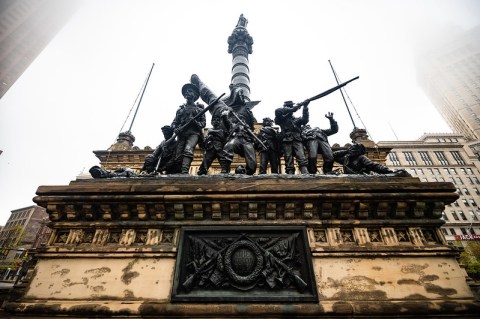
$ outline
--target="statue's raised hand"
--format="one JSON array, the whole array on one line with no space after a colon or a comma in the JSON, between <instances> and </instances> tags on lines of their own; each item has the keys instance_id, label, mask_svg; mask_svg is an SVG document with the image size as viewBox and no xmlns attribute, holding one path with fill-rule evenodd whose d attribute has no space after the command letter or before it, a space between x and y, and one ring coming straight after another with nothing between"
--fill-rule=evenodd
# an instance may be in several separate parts
<instances>
[{"instance_id":1,"label":"statue's raised hand","mask_svg":"<svg viewBox=\"0 0 480 319\"><path fill-rule=\"evenodd\" d=\"M333 113L331 112L327 112L329 113L325 114L325 117L329 119L329 120L333 120Z\"/></svg>"}]
</instances>

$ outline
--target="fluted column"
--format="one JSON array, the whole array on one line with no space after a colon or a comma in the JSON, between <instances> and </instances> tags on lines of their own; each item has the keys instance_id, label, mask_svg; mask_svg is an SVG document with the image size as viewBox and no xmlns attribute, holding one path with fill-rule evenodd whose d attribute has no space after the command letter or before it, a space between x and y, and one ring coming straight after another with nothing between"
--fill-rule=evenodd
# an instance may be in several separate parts
<instances>
[{"instance_id":1,"label":"fluted column","mask_svg":"<svg viewBox=\"0 0 480 319\"><path fill-rule=\"evenodd\" d=\"M232 53L232 73L231 84L235 87L243 89L244 95L249 102L250 100L250 89L249 66L248 54L252 54L253 39L249 34L246 28L248 21L242 14L240 17L238 22L231 35L228 39L228 53Z\"/></svg>"}]
</instances>

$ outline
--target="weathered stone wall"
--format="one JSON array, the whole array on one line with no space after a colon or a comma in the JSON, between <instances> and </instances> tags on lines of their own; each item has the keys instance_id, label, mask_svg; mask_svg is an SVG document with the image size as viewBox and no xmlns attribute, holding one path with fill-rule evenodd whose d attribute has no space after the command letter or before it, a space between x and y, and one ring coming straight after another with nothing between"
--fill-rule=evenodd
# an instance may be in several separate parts
<instances>
[{"instance_id":1,"label":"weathered stone wall","mask_svg":"<svg viewBox=\"0 0 480 319\"><path fill-rule=\"evenodd\" d=\"M175 259L171 258L77 258L64 258L42 259L37 263L34 276L25 294L25 299L70 300L152 300L168 302L170 297Z\"/></svg>"},{"instance_id":2,"label":"weathered stone wall","mask_svg":"<svg viewBox=\"0 0 480 319\"><path fill-rule=\"evenodd\" d=\"M314 270L318 287L320 301L329 300L382 301L389 300L431 300L448 298L451 300L472 298L472 294L465 280L465 272L453 258L433 257L395 257L373 258L313 258Z\"/></svg>"}]
</instances>

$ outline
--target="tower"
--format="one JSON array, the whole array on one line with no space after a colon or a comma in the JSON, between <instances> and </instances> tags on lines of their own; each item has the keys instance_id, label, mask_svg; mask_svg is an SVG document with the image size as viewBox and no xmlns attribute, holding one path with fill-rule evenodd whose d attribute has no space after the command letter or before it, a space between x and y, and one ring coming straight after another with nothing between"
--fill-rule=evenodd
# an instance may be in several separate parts
<instances>
[{"instance_id":1,"label":"tower","mask_svg":"<svg viewBox=\"0 0 480 319\"><path fill-rule=\"evenodd\" d=\"M231 85L235 88L243 88L245 99L250 100L250 89L249 66L248 54L252 54L253 39L249 34L246 28L248 21L241 13L237 24L232 33L228 39L228 53L232 53L232 72Z\"/></svg>"},{"instance_id":2,"label":"tower","mask_svg":"<svg viewBox=\"0 0 480 319\"><path fill-rule=\"evenodd\" d=\"M452 30L450 34L442 35L441 39L432 38L433 48L417 57L418 71L418 80L427 95L453 131L464 136L471 141L480 139L480 45L478 41L480 34L480 25L464 32Z\"/></svg>"}]
</instances>

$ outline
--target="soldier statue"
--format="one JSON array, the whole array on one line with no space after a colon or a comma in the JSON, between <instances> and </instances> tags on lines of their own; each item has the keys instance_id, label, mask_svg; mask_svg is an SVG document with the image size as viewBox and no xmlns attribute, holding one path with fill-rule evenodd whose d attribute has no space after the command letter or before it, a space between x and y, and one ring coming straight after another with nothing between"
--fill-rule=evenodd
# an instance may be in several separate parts
<instances>
[{"instance_id":1,"label":"soldier statue","mask_svg":"<svg viewBox=\"0 0 480 319\"><path fill-rule=\"evenodd\" d=\"M172 123L171 126L177 137L178 141L175 153L175 164L176 166L175 173L188 174L194 155L194 150L197 145L203 138L203 129L206 124L206 119L204 113L195 120L190 122L197 114L201 113L204 108L202 104L196 102L200 96L199 89L194 85L189 83L182 86L182 93L186 100L186 103L180 106ZM190 123L186 128L185 125L189 123Z\"/></svg>"},{"instance_id":2,"label":"soldier statue","mask_svg":"<svg viewBox=\"0 0 480 319\"><path fill-rule=\"evenodd\" d=\"M255 119L250 109L247 105L243 94L243 90L239 89L233 89L228 102L230 109L225 110L223 114L228 116L229 128L229 134L227 143L225 145L224 149L226 157L224 163L222 163L222 173L229 173L231 164L235 153L245 158L246 165L245 170L247 175L253 175L256 171L257 162L256 161L256 154L254 145L254 141L256 137L252 132L254 128Z\"/></svg>"},{"instance_id":3,"label":"soldier statue","mask_svg":"<svg viewBox=\"0 0 480 319\"><path fill-rule=\"evenodd\" d=\"M231 85L230 88L230 96L225 100L218 101L210 110L212 117L226 117L226 120L222 120L222 125L228 132L227 142L224 147L224 153L220 157L221 173L226 174L230 173L230 167L235 153L245 158L246 174L253 175L256 170L256 155L253 141L257 138L252 131L256 121L251 110L251 108L259 102L247 102L242 89ZM199 89L202 100L209 104L218 97L200 80L200 79L195 73L191 77L191 82Z\"/></svg>"},{"instance_id":4,"label":"soldier statue","mask_svg":"<svg viewBox=\"0 0 480 319\"><path fill-rule=\"evenodd\" d=\"M257 135L258 139L266 146L266 150L258 143L254 144L259 152L260 157L259 174L267 174L267 166L270 162L271 173L275 174L279 174L279 157L280 153L279 144L279 139L277 130L272 127L273 120L267 117L263 119L262 127Z\"/></svg>"},{"instance_id":5,"label":"soldier statue","mask_svg":"<svg viewBox=\"0 0 480 319\"><path fill-rule=\"evenodd\" d=\"M302 138L308 151L308 170L310 174L317 174L317 157L318 153L322 154L323 162L323 174L329 174L332 172L334 161L333 153L330 145L328 141L328 136L332 135L338 132L338 124L333 118L333 113L329 112L324 116L330 121L330 128L324 130L317 127L311 129L310 125L305 125L302 130Z\"/></svg>"},{"instance_id":6,"label":"soldier statue","mask_svg":"<svg viewBox=\"0 0 480 319\"><path fill-rule=\"evenodd\" d=\"M170 174L174 173L175 169L174 164L174 156L177 145L177 142L175 138L172 138L174 132L170 125L166 125L161 128L162 132L164 136L164 141L157 147L153 153L146 156L145 159L144 164L141 170L142 173L150 174L159 172L163 174Z\"/></svg>"},{"instance_id":7,"label":"soldier statue","mask_svg":"<svg viewBox=\"0 0 480 319\"><path fill-rule=\"evenodd\" d=\"M411 175L404 170L398 170L394 171L383 165L372 161L365 155L366 151L364 145L359 143L353 143L347 150L343 150L337 151L333 153L335 161L343 165L343 170L345 174L369 174L373 172L380 174L389 174L393 173L397 176L407 177Z\"/></svg>"},{"instance_id":8,"label":"soldier statue","mask_svg":"<svg viewBox=\"0 0 480 319\"><path fill-rule=\"evenodd\" d=\"M301 127L309 122L309 112L308 105L310 101L306 99L306 101L296 104L291 101L286 101L282 108L277 108L275 111L275 123L281 127L280 138L283 150L285 162L286 174L295 174L294 159L295 155L301 174L308 174L307 165L307 161L305 157L301 134ZM303 106L303 112L302 117L294 117L293 114Z\"/></svg>"},{"instance_id":9,"label":"soldier statue","mask_svg":"<svg viewBox=\"0 0 480 319\"><path fill-rule=\"evenodd\" d=\"M228 134L227 130L225 128L229 123L221 123L226 121L226 116L212 116L211 123L213 127L209 129L206 137L203 144L204 153L203 158L201 165L197 174L200 175L207 175L208 170L215 159L217 159L221 163L226 158L226 154L224 150L223 150L227 140Z\"/></svg>"}]
</instances>

